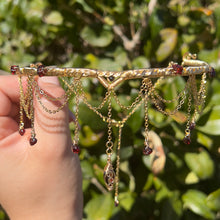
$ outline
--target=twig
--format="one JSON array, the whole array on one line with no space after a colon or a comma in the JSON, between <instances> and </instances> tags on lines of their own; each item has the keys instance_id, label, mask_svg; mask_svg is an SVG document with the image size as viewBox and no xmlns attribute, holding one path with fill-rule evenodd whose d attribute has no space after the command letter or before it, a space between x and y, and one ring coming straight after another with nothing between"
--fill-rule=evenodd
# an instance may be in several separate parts
<instances>
[{"instance_id":1,"label":"twig","mask_svg":"<svg viewBox=\"0 0 220 220\"><path fill-rule=\"evenodd\" d=\"M105 193L106 195L107 191L97 180L97 179L93 177L92 179L91 177L91 183L95 185L104 195Z\"/></svg>"}]
</instances>

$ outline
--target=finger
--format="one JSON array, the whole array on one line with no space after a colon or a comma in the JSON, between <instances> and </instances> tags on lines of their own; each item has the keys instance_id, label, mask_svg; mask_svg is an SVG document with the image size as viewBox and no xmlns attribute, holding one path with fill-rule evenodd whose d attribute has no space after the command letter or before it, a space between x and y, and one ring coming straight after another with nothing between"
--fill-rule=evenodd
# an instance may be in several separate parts
<instances>
[{"instance_id":1,"label":"finger","mask_svg":"<svg viewBox=\"0 0 220 220\"><path fill-rule=\"evenodd\" d=\"M67 105L64 105L65 104L64 100L54 101L49 100L49 99L42 96L39 103L36 97L34 101L35 107L35 128L39 145L45 147L46 145L48 149L50 148L54 150L58 150L59 146L62 151L62 146L70 145L70 135L68 122L69 120L68 114L69 114ZM46 93L48 97L53 97L53 98L62 96L65 92L60 86L57 77L42 77L38 79L38 84L42 90ZM63 105L62 109L54 114L53 114L45 110L45 108L49 110L56 110ZM43 109L42 105L45 106Z\"/></svg>"},{"instance_id":2,"label":"finger","mask_svg":"<svg viewBox=\"0 0 220 220\"><path fill-rule=\"evenodd\" d=\"M6 137L12 134L13 133L18 132L18 123L16 121L9 117L1 116L0 119L0 141Z\"/></svg>"},{"instance_id":3,"label":"finger","mask_svg":"<svg viewBox=\"0 0 220 220\"><path fill-rule=\"evenodd\" d=\"M0 76L0 89L3 94L5 94L6 98L7 96L11 102L15 103L19 103L19 96L20 98L19 88L18 77L16 76Z\"/></svg>"}]
</instances>

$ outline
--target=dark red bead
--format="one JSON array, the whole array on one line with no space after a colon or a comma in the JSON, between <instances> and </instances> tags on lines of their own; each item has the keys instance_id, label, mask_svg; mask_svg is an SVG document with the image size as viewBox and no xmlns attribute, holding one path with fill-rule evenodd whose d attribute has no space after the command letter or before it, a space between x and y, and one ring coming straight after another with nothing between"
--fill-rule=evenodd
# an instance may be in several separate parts
<instances>
[{"instance_id":1,"label":"dark red bead","mask_svg":"<svg viewBox=\"0 0 220 220\"><path fill-rule=\"evenodd\" d=\"M46 71L45 70L44 65L40 65L39 67L38 65L37 72L37 73L40 77L45 76Z\"/></svg>"},{"instance_id":2,"label":"dark red bead","mask_svg":"<svg viewBox=\"0 0 220 220\"><path fill-rule=\"evenodd\" d=\"M144 148L143 153L145 155L149 155L153 152L152 148L151 148L148 146Z\"/></svg>"},{"instance_id":3,"label":"dark red bead","mask_svg":"<svg viewBox=\"0 0 220 220\"><path fill-rule=\"evenodd\" d=\"M11 66L11 74L15 75L17 70L17 68L18 68L20 67L16 65L12 65L14 66Z\"/></svg>"},{"instance_id":4,"label":"dark red bead","mask_svg":"<svg viewBox=\"0 0 220 220\"><path fill-rule=\"evenodd\" d=\"M189 145L191 142L190 136L185 136L183 140L184 144L185 144Z\"/></svg>"},{"instance_id":5,"label":"dark red bead","mask_svg":"<svg viewBox=\"0 0 220 220\"><path fill-rule=\"evenodd\" d=\"M213 68L212 67L210 73L209 71L209 76L210 78L214 78L216 75L215 69Z\"/></svg>"},{"instance_id":6,"label":"dark red bead","mask_svg":"<svg viewBox=\"0 0 220 220\"><path fill-rule=\"evenodd\" d=\"M196 126L195 122L192 122L189 127L190 130L193 130L195 127Z\"/></svg>"},{"instance_id":7,"label":"dark red bead","mask_svg":"<svg viewBox=\"0 0 220 220\"><path fill-rule=\"evenodd\" d=\"M181 75L183 70L183 67L182 66L177 64L173 64L172 67L173 69L176 73L177 74Z\"/></svg>"},{"instance_id":8,"label":"dark red bead","mask_svg":"<svg viewBox=\"0 0 220 220\"><path fill-rule=\"evenodd\" d=\"M19 133L22 137L24 135L25 131L25 130L26 129L23 128L19 129Z\"/></svg>"},{"instance_id":9,"label":"dark red bead","mask_svg":"<svg viewBox=\"0 0 220 220\"><path fill-rule=\"evenodd\" d=\"M30 145L32 146L36 144L37 143L37 139L35 137L31 137L30 140Z\"/></svg>"},{"instance_id":10,"label":"dark red bead","mask_svg":"<svg viewBox=\"0 0 220 220\"><path fill-rule=\"evenodd\" d=\"M76 154L80 153L80 149L78 145L76 144L72 144L72 152L74 153L78 153Z\"/></svg>"}]
</instances>

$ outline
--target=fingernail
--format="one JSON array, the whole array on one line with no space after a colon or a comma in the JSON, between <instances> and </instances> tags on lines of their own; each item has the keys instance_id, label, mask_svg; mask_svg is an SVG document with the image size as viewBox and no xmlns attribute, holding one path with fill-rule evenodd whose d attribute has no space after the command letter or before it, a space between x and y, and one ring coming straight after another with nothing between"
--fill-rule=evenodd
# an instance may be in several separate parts
<instances>
[{"instance_id":1,"label":"fingernail","mask_svg":"<svg viewBox=\"0 0 220 220\"><path fill-rule=\"evenodd\" d=\"M59 82L58 78L53 76L48 76L50 77L43 76L45 77L40 77L39 80L39 82L48 83L56 85L60 85Z\"/></svg>"}]
</instances>

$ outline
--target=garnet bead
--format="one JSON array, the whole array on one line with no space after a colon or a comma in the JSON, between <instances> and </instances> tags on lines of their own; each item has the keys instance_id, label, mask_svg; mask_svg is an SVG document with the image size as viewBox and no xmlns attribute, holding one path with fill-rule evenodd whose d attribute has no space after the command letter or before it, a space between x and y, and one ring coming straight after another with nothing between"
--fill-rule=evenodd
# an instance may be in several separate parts
<instances>
[{"instance_id":1,"label":"garnet bead","mask_svg":"<svg viewBox=\"0 0 220 220\"><path fill-rule=\"evenodd\" d=\"M193 130L195 127L196 126L195 122L192 122L189 127L190 130Z\"/></svg>"},{"instance_id":2,"label":"garnet bead","mask_svg":"<svg viewBox=\"0 0 220 220\"><path fill-rule=\"evenodd\" d=\"M19 133L22 137L24 135L25 131L25 130L26 129L23 128L19 129Z\"/></svg>"},{"instance_id":3,"label":"garnet bead","mask_svg":"<svg viewBox=\"0 0 220 220\"><path fill-rule=\"evenodd\" d=\"M184 144L185 144L189 145L191 142L190 136L185 136L183 140Z\"/></svg>"},{"instance_id":4,"label":"garnet bead","mask_svg":"<svg viewBox=\"0 0 220 220\"><path fill-rule=\"evenodd\" d=\"M32 146L36 144L37 143L37 139L35 137L31 137L30 140L30 145Z\"/></svg>"},{"instance_id":5,"label":"garnet bead","mask_svg":"<svg viewBox=\"0 0 220 220\"><path fill-rule=\"evenodd\" d=\"M17 70L17 68L18 68L20 67L16 65L12 65L14 66L11 66L11 74L15 75Z\"/></svg>"},{"instance_id":6,"label":"garnet bead","mask_svg":"<svg viewBox=\"0 0 220 220\"><path fill-rule=\"evenodd\" d=\"M177 74L181 75L183 70L183 67L182 66L177 64L173 64L172 67L176 73Z\"/></svg>"},{"instance_id":7,"label":"garnet bead","mask_svg":"<svg viewBox=\"0 0 220 220\"><path fill-rule=\"evenodd\" d=\"M145 155L149 155L153 152L152 148L151 148L148 146L144 148L143 153Z\"/></svg>"},{"instance_id":8,"label":"garnet bead","mask_svg":"<svg viewBox=\"0 0 220 220\"><path fill-rule=\"evenodd\" d=\"M76 154L80 153L80 149L78 145L76 144L72 144L72 152L74 153L78 153Z\"/></svg>"},{"instance_id":9,"label":"garnet bead","mask_svg":"<svg viewBox=\"0 0 220 220\"><path fill-rule=\"evenodd\" d=\"M38 66L37 70L37 74L41 77L44 76L46 71L45 72L44 65L39 65L41 66Z\"/></svg>"}]
</instances>

